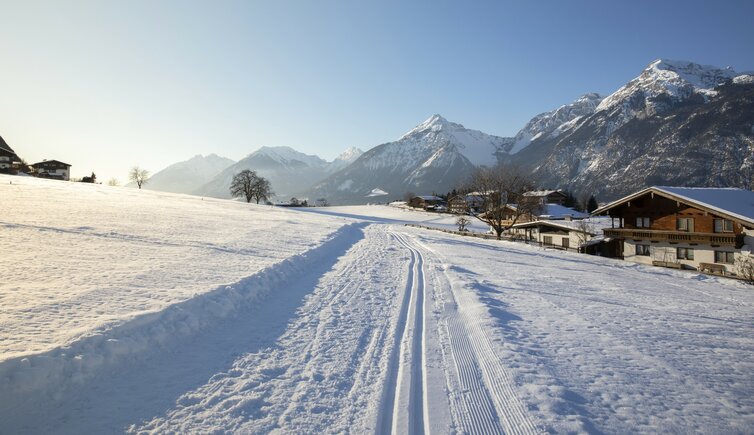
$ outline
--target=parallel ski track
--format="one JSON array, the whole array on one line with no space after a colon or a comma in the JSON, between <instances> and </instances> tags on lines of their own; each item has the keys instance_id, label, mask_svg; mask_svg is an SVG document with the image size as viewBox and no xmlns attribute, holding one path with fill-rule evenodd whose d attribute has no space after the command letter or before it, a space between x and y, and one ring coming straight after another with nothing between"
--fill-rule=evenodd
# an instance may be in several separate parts
<instances>
[{"instance_id":1,"label":"parallel ski track","mask_svg":"<svg viewBox=\"0 0 754 435\"><path fill-rule=\"evenodd\" d=\"M461 432L468 433L521 435L538 434L542 432L532 420L524 405L518 398L514 390L514 382L500 358L495 354L490 337L479 321L460 309L458 296L449 283L448 276L443 276L448 283L452 298L450 306L446 306L447 331L450 342L452 365L456 371L461 392L454 404L460 408L458 413ZM426 251L433 252L428 248L422 246Z\"/></svg>"},{"instance_id":2,"label":"parallel ski track","mask_svg":"<svg viewBox=\"0 0 754 435\"><path fill-rule=\"evenodd\" d=\"M401 235L393 233L395 240L410 252L409 273L407 279L407 284L396 328L395 342L390 360L389 369L382 407L383 413L378 429L378 433L411 434L422 434L429 430L426 391L426 378L424 346L425 312L425 291L426 287L423 256L419 250L415 248Z\"/></svg>"}]
</instances>

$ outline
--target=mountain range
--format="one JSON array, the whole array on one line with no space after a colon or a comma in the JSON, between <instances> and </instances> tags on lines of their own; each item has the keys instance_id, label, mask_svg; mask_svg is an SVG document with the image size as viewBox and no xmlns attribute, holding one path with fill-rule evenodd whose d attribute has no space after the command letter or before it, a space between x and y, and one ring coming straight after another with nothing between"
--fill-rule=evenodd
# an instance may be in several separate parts
<instances>
[{"instance_id":1,"label":"mountain range","mask_svg":"<svg viewBox=\"0 0 754 435\"><path fill-rule=\"evenodd\" d=\"M204 184L192 192L198 195L226 198L230 197L229 188L234 174L246 169L251 169L269 180L276 197L286 199L298 194L333 173L343 169L348 166L361 155L362 151L356 148L349 148L331 162L326 161L317 156L304 154L289 147L262 147L241 160L225 168Z\"/></svg>"},{"instance_id":2,"label":"mountain range","mask_svg":"<svg viewBox=\"0 0 754 435\"><path fill-rule=\"evenodd\" d=\"M608 96L590 93L548 112L535 116L513 137L493 136L449 121L439 115L432 116L396 140L376 146L363 153L353 147L332 162L285 147L262 147L242 160L217 171L211 178L198 178L191 193L228 198L228 187L234 173L249 168L268 178L279 198L298 197L325 198L332 204L361 203L399 199L408 191L419 194L444 193L458 186L477 166L508 162L529 170L542 187L567 189L576 193L594 194L601 200L609 200L651 184L749 187L754 173L754 74L681 61L657 60L648 65L637 77Z\"/></svg>"}]
</instances>

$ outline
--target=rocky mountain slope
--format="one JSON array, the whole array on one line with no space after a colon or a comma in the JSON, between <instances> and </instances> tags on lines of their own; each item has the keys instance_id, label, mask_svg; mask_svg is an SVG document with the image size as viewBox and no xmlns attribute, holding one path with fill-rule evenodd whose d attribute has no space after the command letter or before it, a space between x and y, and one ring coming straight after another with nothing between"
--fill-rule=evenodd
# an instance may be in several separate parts
<instances>
[{"instance_id":1,"label":"rocky mountain slope","mask_svg":"<svg viewBox=\"0 0 754 435\"><path fill-rule=\"evenodd\" d=\"M235 163L233 160L213 154L205 156L198 155L188 160L174 164L154 174L144 186L145 189L178 193L191 193L209 181L223 170Z\"/></svg>"},{"instance_id":2,"label":"rocky mountain slope","mask_svg":"<svg viewBox=\"0 0 754 435\"><path fill-rule=\"evenodd\" d=\"M495 154L510 144L512 139L494 136L466 128L459 124L448 121L440 115L434 115L397 140L377 146L364 153L349 166L329 177L304 194L312 198L324 197L333 204L350 203L364 203L382 200L401 198L405 192L426 193L436 192L443 193L450 190L467 177L476 165L492 165L496 163ZM376 199L375 192L384 192L380 199Z\"/></svg>"},{"instance_id":3,"label":"rocky mountain slope","mask_svg":"<svg viewBox=\"0 0 754 435\"><path fill-rule=\"evenodd\" d=\"M513 155L502 157L532 170L542 185L550 187L562 187L579 192L595 193L601 200L612 199L650 185L725 186L748 186L754 165L754 86L751 75L737 73L728 67L724 69L678 61L659 60L652 63L636 78L603 100L590 115L577 118L561 129L560 134L533 138L526 148Z\"/></svg>"}]
</instances>

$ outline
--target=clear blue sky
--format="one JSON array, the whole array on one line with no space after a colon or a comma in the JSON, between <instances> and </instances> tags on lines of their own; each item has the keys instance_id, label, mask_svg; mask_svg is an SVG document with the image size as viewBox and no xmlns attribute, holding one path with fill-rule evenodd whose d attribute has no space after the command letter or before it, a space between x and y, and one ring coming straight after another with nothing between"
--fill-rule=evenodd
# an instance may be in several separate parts
<instances>
[{"instance_id":1,"label":"clear blue sky","mask_svg":"<svg viewBox=\"0 0 754 435\"><path fill-rule=\"evenodd\" d=\"M0 2L0 133L21 156L31 161L53 158L72 163L75 177L95 171L102 181L114 176L125 182L127 168L138 164L154 172L196 154L217 153L237 160L261 146L285 145L330 159L349 146L367 148L393 140L435 112L471 128L499 135L514 135L530 117L571 101L587 91L609 94L635 76L654 59L665 58L732 67L738 71L754 70L754 2L630 1L523 1L511 2L413 1L200 1L4 1Z\"/></svg>"}]
</instances>

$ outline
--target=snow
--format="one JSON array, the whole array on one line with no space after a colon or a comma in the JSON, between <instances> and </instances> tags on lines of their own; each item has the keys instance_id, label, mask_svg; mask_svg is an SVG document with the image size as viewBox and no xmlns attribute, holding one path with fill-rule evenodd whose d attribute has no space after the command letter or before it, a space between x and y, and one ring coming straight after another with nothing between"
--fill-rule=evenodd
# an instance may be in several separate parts
<instances>
[{"instance_id":1,"label":"snow","mask_svg":"<svg viewBox=\"0 0 754 435\"><path fill-rule=\"evenodd\" d=\"M579 120L593 113L602 100L602 96L595 93L586 94L569 104L563 105L552 111L539 114L530 120L517 134L513 139L510 148L506 151L511 155L516 154L525 148L532 142L546 135L551 138L556 137L576 124Z\"/></svg>"},{"instance_id":2,"label":"snow","mask_svg":"<svg viewBox=\"0 0 754 435\"><path fill-rule=\"evenodd\" d=\"M325 219L303 222L299 215L282 209L182 195L80 183L69 183L0 175L0 196L6 199L0 218L0 242L5 269L15 271L0 281L0 361L50 350L90 334L96 329L109 327L140 315L158 311L167 306L212 290L223 283L231 283L284 259L316 246L343 223ZM271 240L263 235L269 232L279 233L283 239Z\"/></svg>"},{"instance_id":3,"label":"snow","mask_svg":"<svg viewBox=\"0 0 754 435\"><path fill-rule=\"evenodd\" d=\"M573 209L561 205L555 204L545 204L538 217L542 218L553 219L564 219L568 217L578 219L582 219L590 216L586 213L580 212Z\"/></svg>"},{"instance_id":4,"label":"snow","mask_svg":"<svg viewBox=\"0 0 754 435\"><path fill-rule=\"evenodd\" d=\"M682 99L687 97L692 91L709 97L715 95L714 87L734 78L737 74L730 67L722 69L714 66L696 64L691 62L659 59L650 64L637 78L631 81L603 100L595 111L613 110L628 101L633 95L640 94L647 99L652 99L664 93L675 99Z\"/></svg>"},{"instance_id":5,"label":"snow","mask_svg":"<svg viewBox=\"0 0 754 435\"><path fill-rule=\"evenodd\" d=\"M366 196L368 197L372 197L389 195L387 194L389 193L379 188L375 188L370 191L370 193Z\"/></svg>"},{"instance_id":6,"label":"snow","mask_svg":"<svg viewBox=\"0 0 754 435\"><path fill-rule=\"evenodd\" d=\"M534 433L665 432L744 433L754 425L754 294L748 286L731 280L500 241L464 237L403 225L409 223L451 228L455 217L386 206L321 207L292 210L110 187L0 176L0 194L6 201L0 216L0 244L7 273L0 287L0 420L7 433L344 433Z\"/></svg>"},{"instance_id":7,"label":"snow","mask_svg":"<svg viewBox=\"0 0 754 435\"><path fill-rule=\"evenodd\" d=\"M466 129L463 125L451 122L439 115L435 114L399 138L398 142L404 142L408 144L420 143L423 147L429 145L434 146L451 144L474 165L494 165L496 161L495 152L505 143L506 138L489 135L476 130ZM428 161L424 166L430 166L432 161Z\"/></svg>"},{"instance_id":8,"label":"snow","mask_svg":"<svg viewBox=\"0 0 754 435\"><path fill-rule=\"evenodd\" d=\"M309 166L314 167L326 165L326 161L315 155L308 155L300 152L290 147L284 146L269 147L265 146L261 147L250 155L263 155L285 166L293 162L302 162Z\"/></svg>"}]
</instances>

